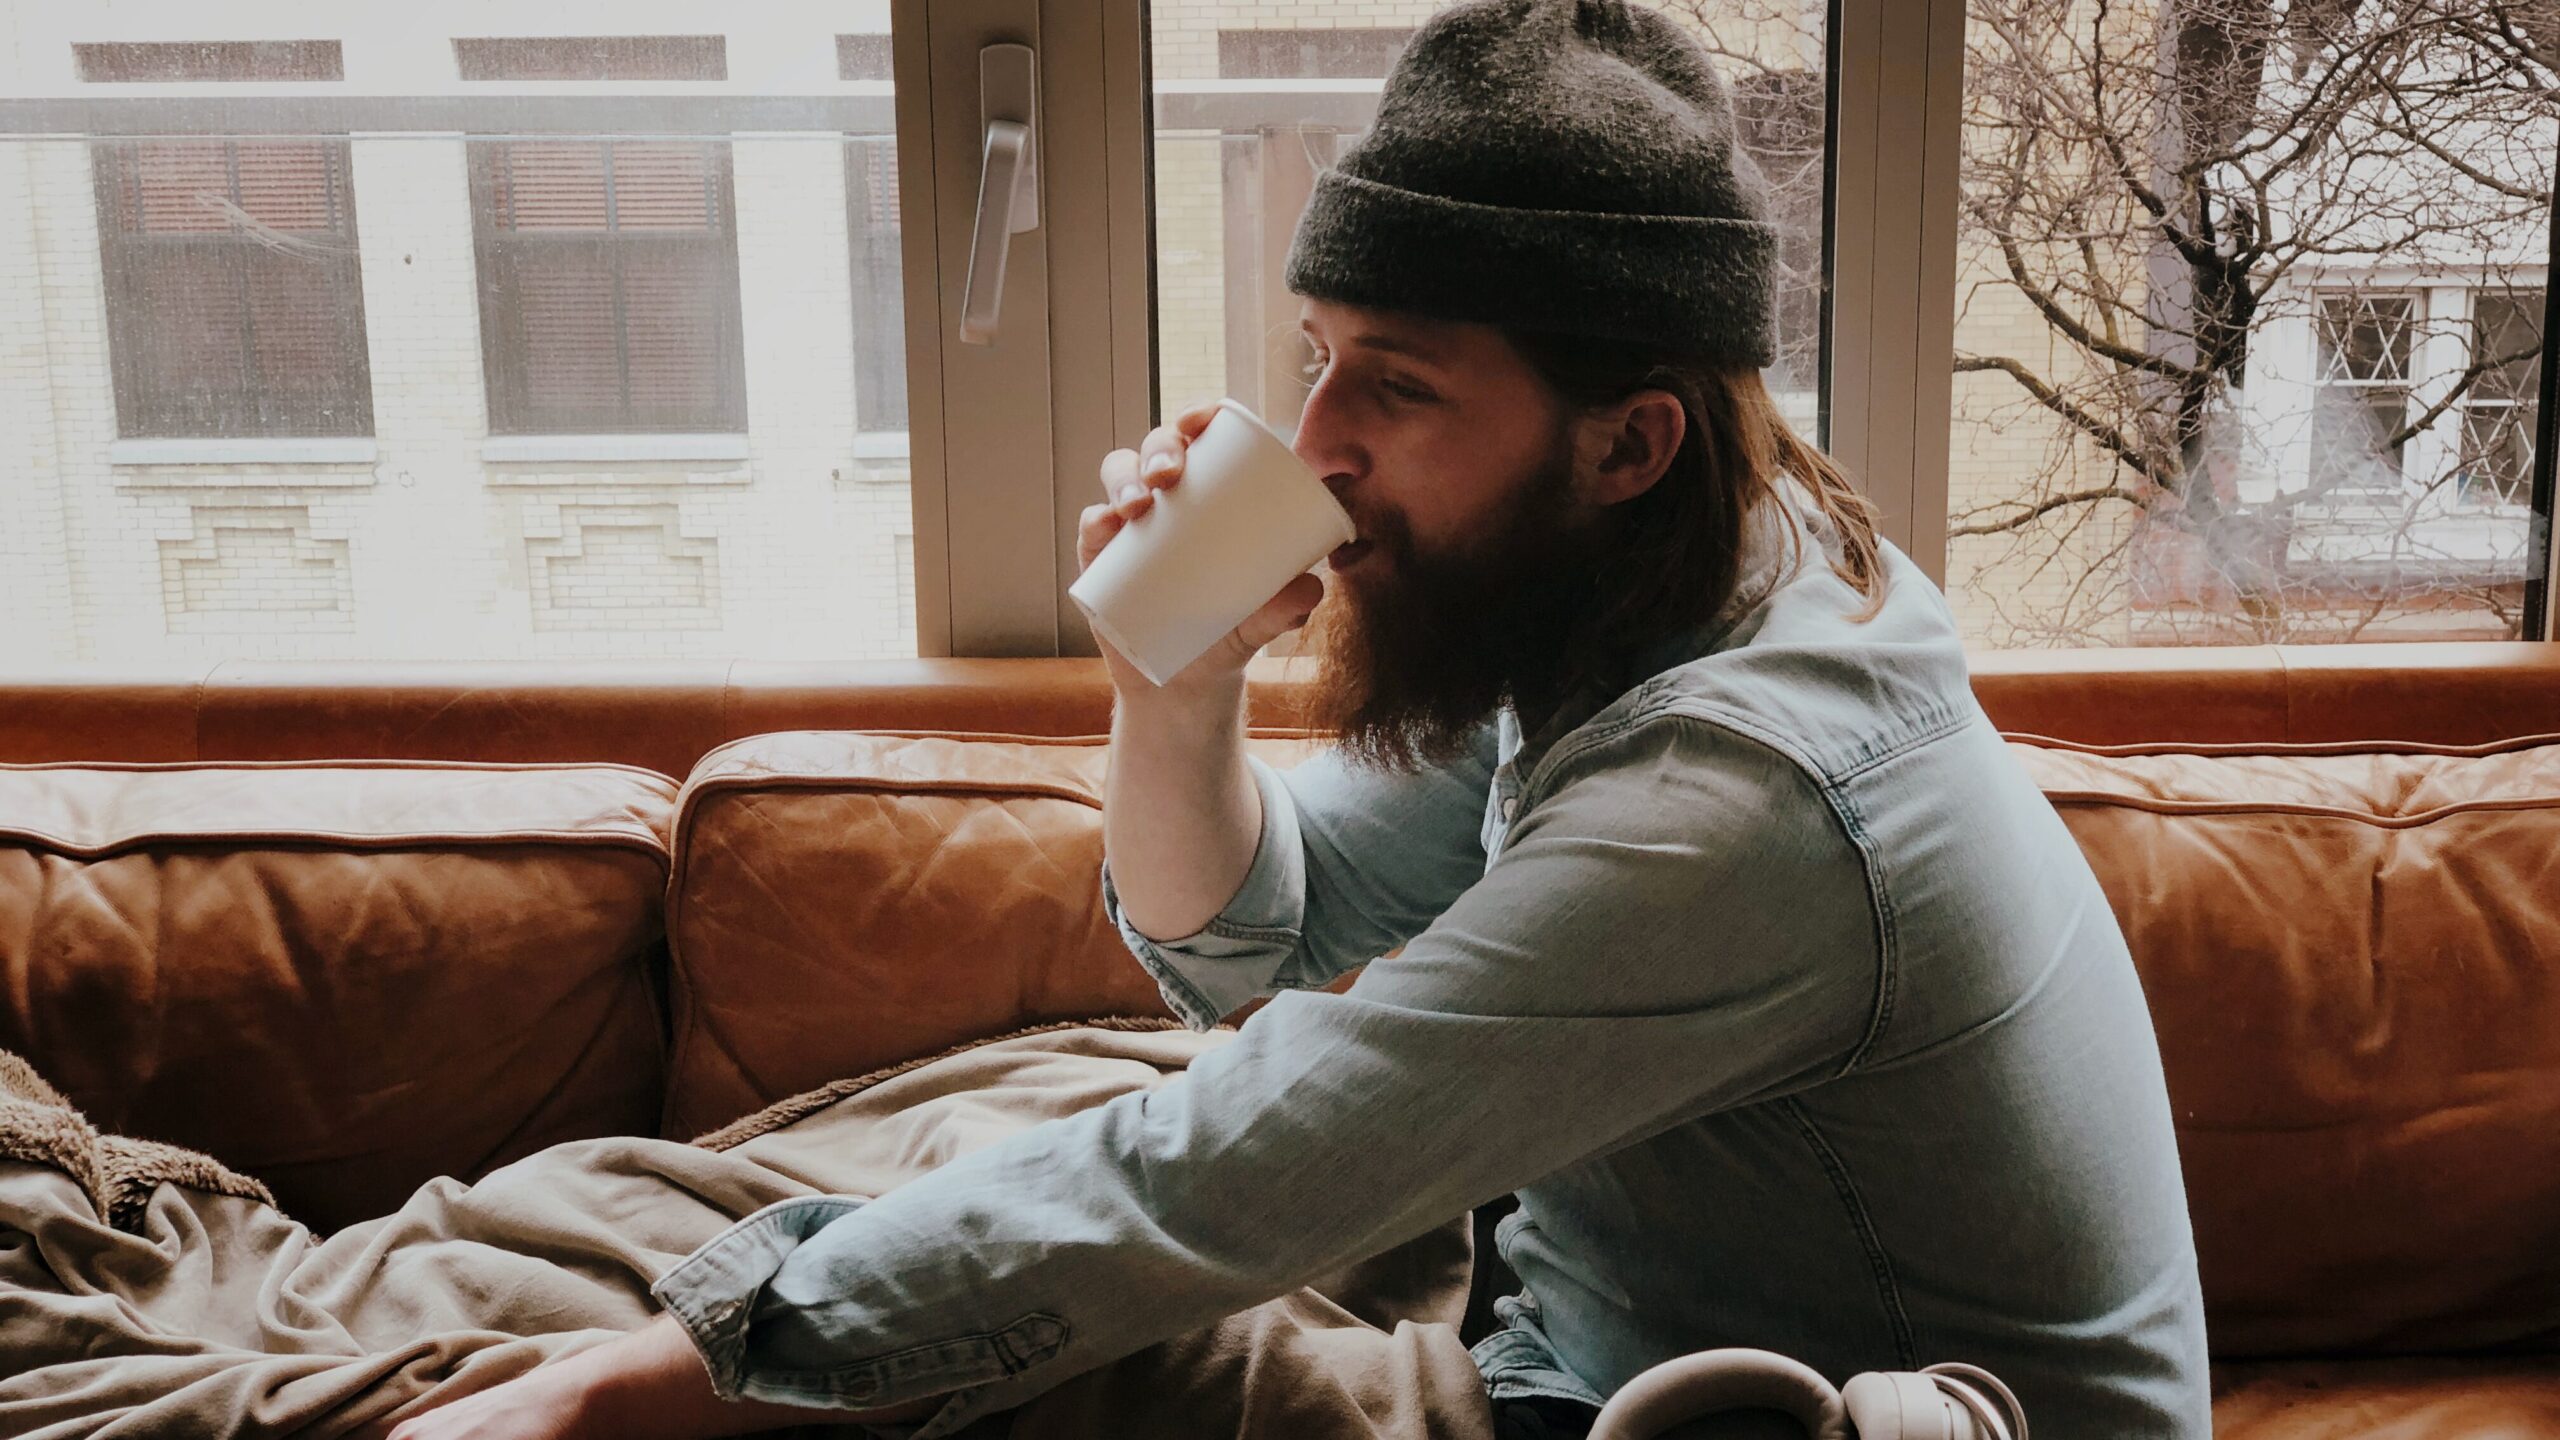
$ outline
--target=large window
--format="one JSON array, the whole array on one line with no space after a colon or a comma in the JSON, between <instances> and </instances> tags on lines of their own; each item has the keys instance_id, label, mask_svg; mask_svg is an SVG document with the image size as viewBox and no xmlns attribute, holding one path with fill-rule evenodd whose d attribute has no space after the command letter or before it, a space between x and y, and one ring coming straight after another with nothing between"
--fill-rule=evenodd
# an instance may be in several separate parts
<instances>
[{"instance_id":1,"label":"large window","mask_svg":"<svg viewBox=\"0 0 2560 1440\"><path fill-rule=\"evenodd\" d=\"M2560 103L2552 57L2491 0L2394 7L2186 0L2174 5L2094 5L2066 0L1968 0L1947 580L1967 632L1989 645L2192 644L2513 637L2547 559L2527 510L2532 354L2539 348Z\"/></svg>"},{"instance_id":2,"label":"large window","mask_svg":"<svg viewBox=\"0 0 2560 1440\"><path fill-rule=\"evenodd\" d=\"M491 428L494 433L742 431L746 417L729 147L720 143L637 141L489 141L472 145L471 180L479 259L482 329Z\"/></svg>"},{"instance_id":3,"label":"large window","mask_svg":"<svg viewBox=\"0 0 2560 1440\"><path fill-rule=\"evenodd\" d=\"M850 0L827 10L675 0L579 15L467 0L404 16L223 0L122 0L0 13L0 613L0 665L248 659L775 659L1085 652L1093 642L1065 593L1097 459L1186 402L1233 394L1289 429L1308 379L1282 260L1314 182L1370 129L1387 75L1442 0L977 0L953 6ZM2225 0L1640 0L1695 34L1731 86L1741 144L1770 183L1781 232L1777 400L1875 498L1884 535L1942 580L1968 640L1983 647L2247 644L2544 636L2551 514L2537 490L2560 82L2548 38L2509 0L2388 7ZM989 120L980 87L1017 41L1036 44L1033 170L1009 229L980 221ZM999 326L960 340L962 299L1004 256Z\"/></svg>"},{"instance_id":4,"label":"large window","mask_svg":"<svg viewBox=\"0 0 2560 1440\"><path fill-rule=\"evenodd\" d=\"M361 274L346 142L322 140L258 143L183 141L101 143L93 151L105 308L113 366L117 431L122 436L363 436L372 430Z\"/></svg>"}]
</instances>

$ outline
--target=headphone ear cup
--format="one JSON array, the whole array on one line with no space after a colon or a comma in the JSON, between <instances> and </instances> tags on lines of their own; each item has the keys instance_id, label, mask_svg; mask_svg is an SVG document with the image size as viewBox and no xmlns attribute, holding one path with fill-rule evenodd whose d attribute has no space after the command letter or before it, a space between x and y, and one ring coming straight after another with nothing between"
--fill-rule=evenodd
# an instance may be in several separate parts
<instances>
[{"instance_id":1,"label":"headphone ear cup","mask_svg":"<svg viewBox=\"0 0 2560 1440\"><path fill-rule=\"evenodd\" d=\"M2026 1420L2014 1395L1994 1375L1968 1364L1933 1365L1923 1372L1871 1372L1853 1377L1842 1390L1844 1407L1857 1440L2027 1440Z\"/></svg>"},{"instance_id":2,"label":"headphone ear cup","mask_svg":"<svg viewBox=\"0 0 2560 1440\"><path fill-rule=\"evenodd\" d=\"M1972 1440L1969 1416L1962 1431L1955 1428L1956 1411L1931 1378L1917 1373L1869 1372L1851 1378L1842 1391L1845 1410L1857 1440Z\"/></svg>"},{"instance_id":3,"label":"headphone ear cup","mask_svg":"<svg viewBox=\"0 0 2560 1440\"><path fill-rule=\"evenodd\" d=\"M1840 1394L1817 1372L1793 1359L1762 1350L1734 1348L1695 1353L1660 1364L1634 1377L1610 1399L1589 1433L1588 1440L1652 1440L1670 1427L1696 1417L1732 1410L1765 1409L1783 1412L1802 1425L1809 1440L1854 1440Z\"/></svg>"}]
</instances>

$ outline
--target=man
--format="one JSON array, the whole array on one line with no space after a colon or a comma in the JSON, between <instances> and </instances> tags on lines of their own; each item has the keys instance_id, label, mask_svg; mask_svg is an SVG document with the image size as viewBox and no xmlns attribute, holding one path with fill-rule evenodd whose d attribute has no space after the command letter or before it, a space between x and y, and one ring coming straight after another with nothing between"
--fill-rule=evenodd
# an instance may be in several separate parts
<instances>
[{"instance_id":1,"label":"man","mask_svg":"<svg viewBox=\"0 0 2560 1440\"><path fill-rule=\"evenodd\" d=\"M1473 1353L1505 1435L1580 1434L1603 1399L1647 1366L1696 1349L1741 1344L1789 1353L1831 1376L1962 1359L2000 1374L2047 1437L2209 1434L2195 1261L2155 1042L2124 943L2080 852L1975 706L1944 600L1871 526L1837 469L1788 432L1756 378L1772 354L1774 236L1705 55L1658 14L1613 0L1480 0L1437 14L1397 65L1370 136L1318 185L1287 266L1318 361L1295 443L1356 521L1325 586L1303 576L1161 690L1117 658L1103 892L1133 951L1195 1028L1277 991L1240 1034L1166 1087L1023 1133L871 1202L787 1201L741 1223L659 1281L673 1319L406 1426L397 1436L734 1433L830 1410L928 1440L1148 1344L1211 1322L1516 1190L1500 1247L1523 1286ZM1243 751L1244 661L1323 598L1321 706L1341 745L1283 775ZM1178 476L1202 409L1104 464L1113 499L1084 516L1085 560Z\"/></svg>"}]
</instances>

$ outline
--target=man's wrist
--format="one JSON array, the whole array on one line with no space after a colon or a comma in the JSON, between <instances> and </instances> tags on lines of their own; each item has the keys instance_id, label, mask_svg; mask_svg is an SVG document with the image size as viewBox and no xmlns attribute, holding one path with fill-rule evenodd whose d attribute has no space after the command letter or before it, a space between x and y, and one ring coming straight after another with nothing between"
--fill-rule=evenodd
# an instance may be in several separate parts
<instances>
[{"instance_id":1,"label":"man's wrist","mask_svg":"<svg viewBox=\"0 0 2560 1440\"><path fill-rule=\"evenodd\" d=\"M1186 678L1172 686L1117 693L1115 700L1115 726L1154 740L1190 737L1221 739L1242 733L1246 684L1243 670L1206 679Z\"/></svg>"},{"instance_id":2,"label":"man's wrist","mask_svg":"<svg viewBox=\"0 0 2560 1440\"><path fill-rule=\"evenodd\" d=\"M571 1394L579 1424L596 1434L611 1430L642 1433L634 1423L646 1417L699 1407L718 1398L708 1369L688 1333L670 1314L614 1342L560 1363L560 1379Z\"/></svg>"},{"instance_id":3,"label":"man's wrist","mask_svg":"<svg viewBox=\"0 0 2560 1440\"><path fill-rule=\"evenodd\" d=\"M533 1371L522 1383L541 1387L524 1400L563 1420L563 1434L633 1440L695 1440L700 1437L735 1435L803 1423L901 1423L930 1417L946 1397L928 1397L858 1413L825 1406L718 1397L705 1361L683 1326L669 1314L614 1341Z\"/></svg>"}]
</instances>

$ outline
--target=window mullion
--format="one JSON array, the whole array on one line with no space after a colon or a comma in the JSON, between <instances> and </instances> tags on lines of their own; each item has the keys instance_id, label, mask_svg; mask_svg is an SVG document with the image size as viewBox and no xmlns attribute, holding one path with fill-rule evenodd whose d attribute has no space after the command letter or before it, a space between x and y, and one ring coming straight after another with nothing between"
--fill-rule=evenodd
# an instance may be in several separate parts
<instances>
[{"instance_id":1,"label":"window mullion","mask_svg":"<svg viewBox=\"0 0 2560 1440\"><path fill-rule=\"evenodd\" d=\"M1964 0L1836 0L1830 30L1837 105L1831 141L1834 147L1830 447L1878 508L1881 530L1935 578L1944 578L1947 522L1956 230L1959 195Z\"/></svg>"},{"instance_id":2,"label":"window mullion","mask_svg":"<svg viewBox=\"0 0 2560 1440\"><path fill-rule=\"evenodd\" d=\"M1097 654L1089 629L1064 592L1076 576L1076 531L1081 510L1099 498L1098 465L1106 451L1139 443L1156 409L1147 150L1152 124L1143 0L1045 0L1043 18L1044 183L1050 271L1053 445L1045 507L1050 520L1051 573L1046 618L1057 654Z\"/></svg>"},{"instance_id":3,"label":"window mullion","mask_svg":"<svg viewBox=\"0 0 2560 1440\"><path fill-rule=\"evenodd\" d=\"M908 275L912 468L920 654L1047 655L1057 652L1053 477L1050 244L1063 228L1084 224L1057 169L1077 142L1059 133L1051 86L1062 83L1059 62L1045 52L1039 0L892 0L892 28ZM1038 225L1010 237L998 334L989 345L963 345L956 340L977 207L984 133L979 80L980 50L996 43L1025 43L1040 53L1041 115L1033 117L1041 204Z\"/></svg>"}]
</instances>

